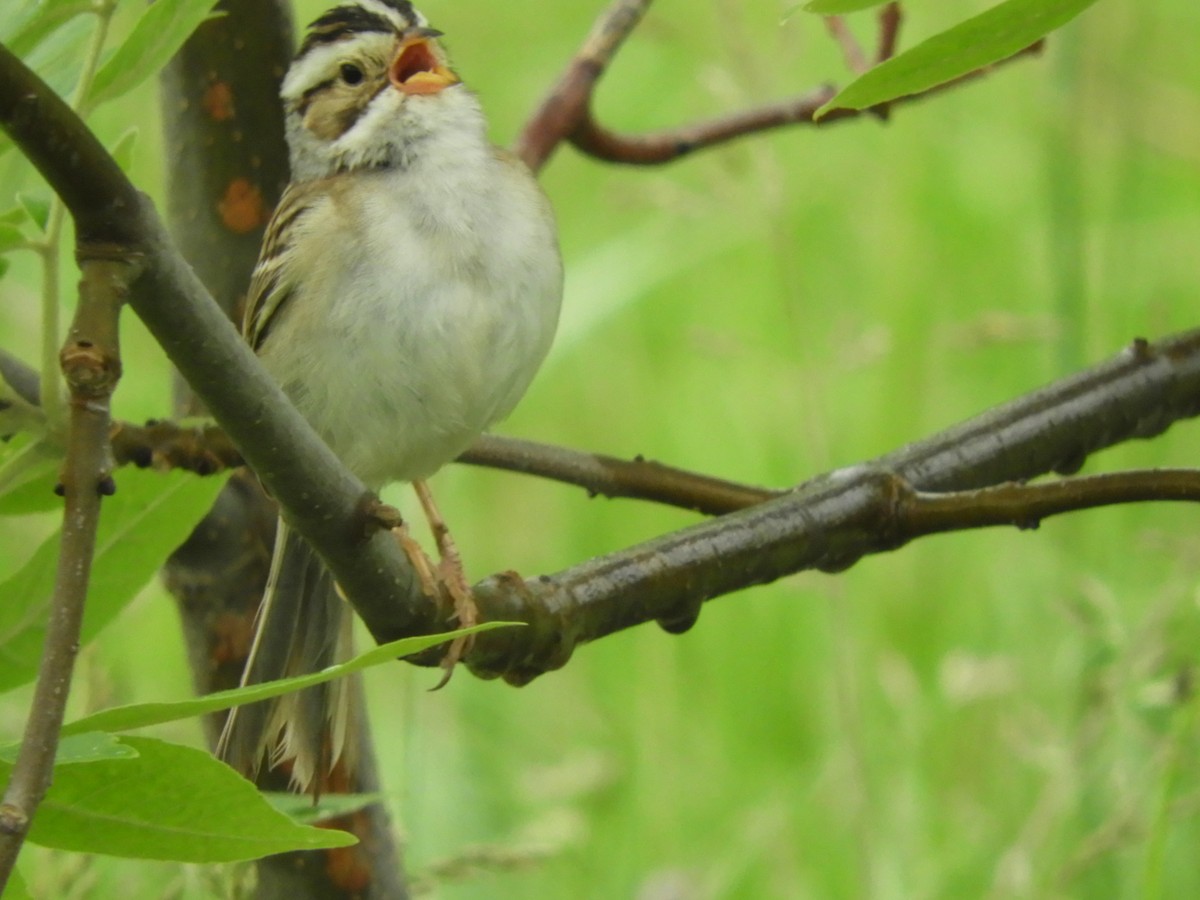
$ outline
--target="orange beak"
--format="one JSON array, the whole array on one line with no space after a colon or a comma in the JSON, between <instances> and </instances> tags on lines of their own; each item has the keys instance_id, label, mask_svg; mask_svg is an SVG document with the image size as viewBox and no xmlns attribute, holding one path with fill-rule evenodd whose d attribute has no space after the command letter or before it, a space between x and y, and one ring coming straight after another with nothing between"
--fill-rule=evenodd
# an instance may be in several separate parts
<instances>
[{"instance_id":1,"label":"orange beak","mask_svg":"<svg viewBox=\"0 0 1200 900\"><path fill-rule=\"evenodd\" d=\"M407 94L434 94L460 81L448 66L440 48L432 39L442 34L432 29L412 29L402 43L388 70L389 80L395 88Z\"/></svg>"}]
</instances>

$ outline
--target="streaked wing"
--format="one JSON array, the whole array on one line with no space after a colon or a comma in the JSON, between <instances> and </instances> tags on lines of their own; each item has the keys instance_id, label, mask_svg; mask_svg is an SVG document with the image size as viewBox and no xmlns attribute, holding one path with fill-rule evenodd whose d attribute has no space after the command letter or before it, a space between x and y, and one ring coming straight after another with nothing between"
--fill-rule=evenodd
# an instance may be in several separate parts
<instances>
[{"instance_id":1,"label":"streaked wing","mask_svg":"<svg viewBox=\"0 0 1200 900\"><path fill-rule=\"evenodd\" d=\"M288 271L292 245L291 230L310 209L313 197L321 191L324 181L290 184L286 189L267 227L258 261L252 274L243 321L242 335L256 351L270 328L271 320L292 294L293 284Z\"/></svg>"}]
</instances>

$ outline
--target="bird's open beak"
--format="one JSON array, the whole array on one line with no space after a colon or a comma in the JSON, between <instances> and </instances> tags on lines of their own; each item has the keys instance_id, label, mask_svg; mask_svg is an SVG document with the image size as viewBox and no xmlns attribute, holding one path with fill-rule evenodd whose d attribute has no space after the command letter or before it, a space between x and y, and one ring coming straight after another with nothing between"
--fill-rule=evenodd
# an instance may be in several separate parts
<instances>
[{"instance_id":1,"label":"bird's open beak","mask_svg":"<svg viewBox=\"0 0 1200 900\"><path fill-rule=\"evenodd\" d=\"M442 33L429 28L414 28L407 32L388 70L389 80L394 87L407 94L433 94L459 82L458 76L447 67L445 57L440 47L434 40Z\"/></svg>"}]
</instances>

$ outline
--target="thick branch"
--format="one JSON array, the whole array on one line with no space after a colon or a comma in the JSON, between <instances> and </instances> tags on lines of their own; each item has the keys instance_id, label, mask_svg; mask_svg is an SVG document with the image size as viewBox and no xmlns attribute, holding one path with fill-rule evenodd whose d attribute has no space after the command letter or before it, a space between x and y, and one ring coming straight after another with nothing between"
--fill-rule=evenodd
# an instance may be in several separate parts
<instances>
[{"instance_id":1,"label":"thick branch","mask_svg":"<svg viewBox=\"0 0 1200 900\"><path fill-rule=\"evenodd\" d=\"M81 259L83 274L76 318L60 357L71 393L66 455L61 482L65 506L55 587L38 677L19 753L0 810L0 893L6 884L37 809L48 789L76 656L93 557L102 494L113 492L108 439L110 399L120 375L118 340L119 311L130 280L136 277L136 264L103 258Z\"/></svg>"},{"instance_id":2,"label":"thick branch","mask_svg":"<svg viewBox=\"0 0 1200 900\"><path fill-rule=\"evenodd\" d=\"M1048 472L1075 472L1091 453L1129 439L1156 436L1176 421L1200 414L1200 330L1150 344L1139 340L1114 359L1004 405L928 439L867 463L820 476L776 499L547 576L524 580L509 573L487 579L475 588L485 619L520 619L532 623L529 629L497 631L484 636L470 660L475 673L520 684L565 663L576 645L653 620L672 632L691 627L704 600L807 569L841 571L865 555L895 549L907 540L890 516L895 479L923 492L962 491L1031 478Z\"/></svg>"}]
</instances>

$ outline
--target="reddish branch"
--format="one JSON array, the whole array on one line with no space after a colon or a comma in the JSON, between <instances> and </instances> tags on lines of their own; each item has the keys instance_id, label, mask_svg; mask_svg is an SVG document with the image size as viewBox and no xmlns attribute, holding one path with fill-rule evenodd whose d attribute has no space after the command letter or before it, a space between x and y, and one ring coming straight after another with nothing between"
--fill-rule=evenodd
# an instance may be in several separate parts
<instances>
[{"instance_id":1,"label":"reddish branch","mask_svg":"<svg viewBox=\"0 0 1200 900\"><path fill-rule=\"evenodd\" d=\"M869 115L883 118L894 105L922 99L972 81L999 66L1040 50L1041 41L994 65L976 70L937 87L866 110L834 109L816 121L815 113L838 94L837 86L822 84L792 98L669 129L637 135L622 134L599 123L592 108L595 86L649 5L649 0L617 0L602 14L581 47L521 133L515 151L535 172L542 168L560 143L567 140L583 153L606 162L635 165L667 164L698 150L771 129L795 125L825 125ZM899 3L892 2L881 10L875 64L890 58L895 54L901 18ZM827 17L828 29L842 47L849 69L857 75L868 68L865 54L840 17Z\"/></svg>"},{"instance_id":2,"label":"reddish branch","mask_svg":"<svg viewBox=\"0 0 1200 900\"><path fill-rule=\"evenodd\" d=\"M730 512L777 495L777 491L758 488L683 470L639 457L627 460L529 441L486 434L459 458L459 462L542 477L581 487L593 495L648 500L712 515ZM239 453L222 429L217 425L181 426L169 421L153 421L142 427L122 422L113 429L113 450L117 463L159 468L182 468L203 475L244 464Z\"/></svg>"}]
</instances>

